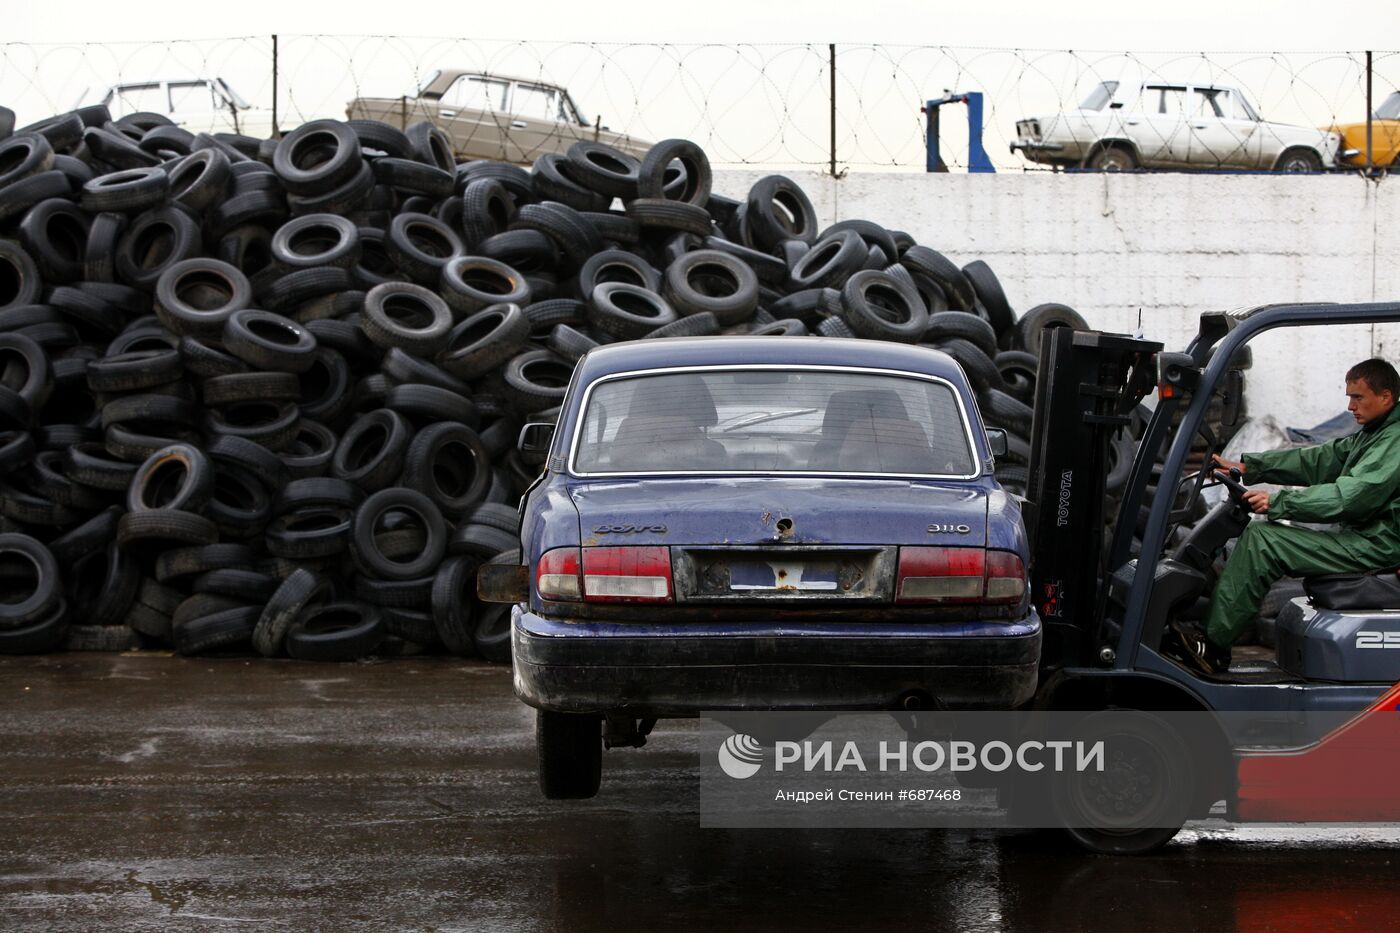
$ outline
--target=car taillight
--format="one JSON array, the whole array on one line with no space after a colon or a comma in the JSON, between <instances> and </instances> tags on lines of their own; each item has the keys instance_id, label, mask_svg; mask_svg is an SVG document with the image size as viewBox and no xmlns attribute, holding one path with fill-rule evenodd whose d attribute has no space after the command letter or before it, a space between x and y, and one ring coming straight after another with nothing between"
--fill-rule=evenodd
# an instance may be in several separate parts
<instances>
[{"instance_id":1,"label":"car taillight","mask_svg":"<svg viewBox=\"0 0 1400 933\"><path fill-rule=\"evenodd\" d=\"M536 589L541 599L556 601L579 601L583 595L580 574L580 549L575 547L565 547L551 550L541 556L536 570Z\"/></svg>"},{"instance_id":2,"label":"car taillight","mask_svg":"<svg viewBox=\"0 0 1400 933\"><path fill-rule=\"evenodd\" d=\"M583 594L585 602L638 603L670 602L674 599L669 548L662 546L639 547L589 547L582 550Z\"/></svg>"},{"instance_id":3,"label":"car taillight","mask_svg":"<svg viewBox=\"0 0 1400 933\"><path fill-rule=\"evenodd\" d=\"M1023 598L1026 586L1024 566L1019 557L1011 552L960 547L905 547L900 549L896 588L896 604L1016 604Z\"/></svg>"}]
</instances>

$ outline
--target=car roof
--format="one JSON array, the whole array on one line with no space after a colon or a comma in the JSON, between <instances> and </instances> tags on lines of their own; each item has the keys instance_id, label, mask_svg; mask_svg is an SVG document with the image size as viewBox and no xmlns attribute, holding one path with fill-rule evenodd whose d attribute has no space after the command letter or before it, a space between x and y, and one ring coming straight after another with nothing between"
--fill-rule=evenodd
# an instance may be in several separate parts
<instances>
[{"instance_id":1,"label":"car roof","mask_svg":"<svg viewBox=\"0 0 1400 933\"><path fill-rule=\"evenodd\" d=\"M478 76L501 81L548 87L563 90L562 86L542 78L519 77L477 69L453 69L445 68L440 70L432 82L422 88L422 94L441 96L459 77L466 75Z\"/></svg>"},{"instance_id":2,"label":"car roof","mask_svg":"<svg viewBox=\"0 0 1400 933\"><path fill-rule=\"evenodd\" d=\"M619 373L692 366L783 364L797 366L838 366L885 369L937 376L961 385L966 382L961 370L951 357L939 350L878 340L820 337L760 336L712 336L637 340L607 345L590 350L580 361L578 375L581 385Z\"/></svg>"}]
</instances>

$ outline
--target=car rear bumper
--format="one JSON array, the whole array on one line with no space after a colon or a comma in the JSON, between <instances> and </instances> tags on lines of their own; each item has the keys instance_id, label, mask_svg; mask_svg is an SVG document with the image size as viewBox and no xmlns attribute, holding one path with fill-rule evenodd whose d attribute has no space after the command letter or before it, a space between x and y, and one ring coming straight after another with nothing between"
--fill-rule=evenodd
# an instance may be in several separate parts
<instances>
[{"instance_id":1,"label":"car rear bumper","mask_svg":"<svg viewBox=\"0 0 1400 933\"><path fill-rule=\"evenodd\" d=\"M641 718L687 716L711 710L891 709L912 695L927 704L950 709L1009 708L1027 701L1034 693L1042 638L1040 619L1033 613L1020 621L911 624L861 623L656 625L632 623L573 622L543 617L516 605L512 611L514 684L517 695L530 706L565 712L617 712Z\"/></svg>"}]
</instances>

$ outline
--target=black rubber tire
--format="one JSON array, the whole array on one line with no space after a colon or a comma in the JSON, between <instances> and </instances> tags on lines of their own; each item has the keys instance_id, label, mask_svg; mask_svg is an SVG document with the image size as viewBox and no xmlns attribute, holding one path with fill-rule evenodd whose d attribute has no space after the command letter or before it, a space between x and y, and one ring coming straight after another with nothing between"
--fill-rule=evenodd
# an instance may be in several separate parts
<instances>
[{"instance_id":1,"label":"black rubber tire","mask_svg":"<svg viewBox=\"0 0 1400 933\"><path fill-rule=\"evenodd\" d=\"M330 582L308 570L299 568L291 572L282 582L257 617L252 636L253 648L264 657L274 657L281 654L288 631L307 606L331 590Z\"/></svg>"},{"instance_id":2,"label":"black rubber tire","mask_svg":"<svg viewBox=\"0 0 1400 933\"><path fill-rule=\"evenodd\" d=\"M13 241L0 239L0 277L5 283L5 288L0 293L0 311L33 304L38 301L43 287L41 276L35 262L19 244Z\"/></svg>"},{"instance_id":3,"label":"black rubber tire","mask_svg":"<svg viewBox=\"0 0 1400 933\"><path fill-rule=\"evenodd\" d=\"M557 356L549 350L532 350L514 357L507 364L501 376L509 392L512 404L522 413L531 414L544 411L561 404L573 372L573 363Z\"/></svg>"},{"instance_id":4,"label":"black rubber tire","mask_svg":"<svg viewBox=\"0 0 1400 933\"><path fill-rule=\"evenodd\" d=\"M295 439L298 432L300 413L294 402L251 401L231 404L220 409L205 410L204 429L211 435L242 437L275 452L285 450Z\"/></svg>"},{"instance_id":5,"label":"black rubber tire","mask_svg":"<svg viewBox=\"0 0 1400 933\"><path fill-rule=\"evenodd\" d=\"M297 432L292 442L280 453L279 458L292 478L320 477L329 474L334 453L340 438L326 425L303 416L299 421Z\"/></svg>"},{"instance_id":6,"label":"black rubber tire","mask_svg":"<svg viewBox=\"0 0 1400 933\"><path fill-rule=\"evenodd\" d=\"M546 342L547 348L561 358L576 363L586 353L600 344L585 334L566 324L558 324L550 332Z\"/></svg>"},{"instance_id":7,"label":"black rubber tire","mask_svg":"<svg viewBox=\"0 0 1400 933\"><path fill-rule=\"evenodd\" d=\"M1001 427L1021 436L1031 436L1033 411L1031 407L1006 393L991 387L978 395L979 402L986 421L992 426Z\"/></svg>"},{"instance_id":8,"label":"black rubber tire","mask_svg":"<svg viewBox=\"0 0 1400 933\"><path fill-rule=\"evenodd\" d=\"M189 153L168 170L170 199L200 214L210 209L225 193L230 175L230 163L225 153L215 149L205 149Z\"/></svg>"},{"instance_id":9,"label":"black rubber tire","mask_svg":"<svg viewBox=\"0 0 1400 933\"><path fill-rule=\"evenodd\" d=\"M353 128L337 120L316 120L304 124L282 137L273 154L272 167L288 192L300 195L324 194L337 188L353 178L363 167L359 140Z\"/></svg>"},{"instance_id":10,"label":"black rubber tire","mask_svg":"<svg viewBox=\"0 0 1400 933\"><path fill-rule=\"evenodd\" d=\"M365 493L356 486L344 480L331 477L313 477L289 481L278 490L273 503L273 516L280 516L296 510L316 508L343 508L356 509L365 500Z\"/></svg>"},{"instance_id":11,"label":"black rubber tire","mask_svg":"<svg viewBox=\"0 0 1400 933\"><path fill-rule=\"evenodd\" d=\"M384 399L384 407L394 410L420 424L447 421L459 423L472 427L477 426L480 420L478 408L471 399L455 392L431 385L405 384L390 388Z\"/></svg>"},{"instance_id":12,"label":"black rubber tire","mask_svg":"<svg viewBox=\"0 0 1400 933\"><path fill-rule=\"evenodd\" d=\"M702 207L706 205L710 196L713 178L709 160L701 147L690 141L682 139L667 139L654 144L642 160L638 172L637 194L643 198L662 198L694 204ZM667 170L674 161L679 161L684 175L683 183L668 189Z\"/></svg>"},{"instance_id":13,"label":"black rubber tire","mask_svg":"<svg viewBox=\"0 0 1400 933\"><path fill-rule=\"evenodd\" d=\"M49 542L48 547L59 567L73 568L86 557L104 550L115 536L116 526L123 509L118 506L109 506L81 524Z\"/></svg>"},{"instance_id":14,"label":"black rubber tire","mask_svg":"<svg viewBox=\"0 0 1400 933\"><path fill-rule=\"evenodd\" d=\"M91 222L90 216L70 201L62 198L52 198L38 203L25 214L17 228L19 240L36 263L42 276L49 282L57 284L79 280L82 276L86 243Z\"/></svg>"},{"instance_id":15,"label":"black rubber tire","mask_svg":"<svg viewBox=\"0 0 1400 933\"><path fill-rule=\"evenodd\" d=\"M47 616L20 628L0 629L0 653L9 655L46 653L62 645L68 626L69 604L61 598Z\"/></svg>"},{"instance_id":16,"label":"black rubber tire","mask_svg":"<svg viewBox=\"0 0 1400 933\"><path fill-rule=\"evenodd\" d=\"M626 201L637 197L640 161L633 156L614 147L598 142L581 140L572 144L566 152L566 157L579 184L609 198L620 198Z\"/></svg>"},{"instance_id":17,"label":"black rubber tire","mask_svg":"<svg viewBox=\"0 0 1400 933\"><path fill-rule=\"evenodd\" d=\"M706 239L715 232L712 220L704 208L697 205L660 198L653 199L639 198L627 202L625 215L646 232L658 232L673 231L689 234Z\"/></svg>"},{"instance_id":18,"label":"black rubber tire","mask_svg":"<svg viewBox=\"0 0 1400 933\"><path fill-rule=\"evenodd\" d=\"M465 319L450 331L447 346L437 358L438 365L458 378L469 380L481 377L518 353L528 339L531 325L519 305L506 304L489 307Z\"/></svg>"},{"instance_id":19,"label":"black rubber tire","mask_svg":"<svg viewBox=\"0 0 1400 933\"><path fill-rule=\"evenodd\" d=\"M690 315L645 334L645 339L675 337L702 336L717 335L722 328L716 316L709 311L698 314Z\"/></svg>"},{"instance_id":20,"label":"black rubber tire","mask_svg":"<svg viewBox=\"0 0 1400 933\"><path fill-rule=\"evenodd\" d=\"M367 337L375 344L386 349L396 347L416 356L429 357L448 346L453 323L452 311L442 298L420 285L392 282L375 286L367 293L360 323Z\"/></svg>"},{"instance_id":21,"label":"black rubber tire","mask_svg":"<svg viewBox=\"0 0 1400 933\"><path fill-rule=\"evenodd\" d=\"M427 496L408 488L395 487L374 492L356 511L351 536L351 556L360 572L372 576L393 580L408 580L430 574L446 552L447 539L446 528L439 510ZM379 521L389 511L406 511L417 517L426 534L421 550L412 560L402 561L386 557L374 535Z\"/></svg>"},{"instance_id":22,"label":"black rubber tire","mask_svg":"<svg viewBox=\"0 0 1400 933\"><path fill-rule=\"evenodd\" d=\"M204 508L204 514L214 521L221 534L235 539L246 539L262 534L271 518L271 496L266 478L229 463L220 463L214 471L213 493Z\"/></svg>"},{"instance_id":23,"label":"black rubber tire","mask_svg":"<svg viewBox=\"0 0 1400 933\"><path fill-rule=\"evenodd\" d=\"M0 141L0 164L6 167L0 171L0 189L21 180L52 169L54 157L54 148L42 134L20 131Z\"/></svg>"},{"instance_id":24,"label":"black rubber tire","mask_svg":"<svg viewBox=\"0 0 1400 933\"><path fill-rule=\"evenodd\" d=\"M470 428L461 424L444 422L422 429L413 439L408 449L403 470L403 485L432 499L444 516L455 519L480 502L489 488L491 477L491 460L479 436Z\"/></svg>"},{"instance_id":25,"label":"black rubber tire","mask_svg":"<svg viewBox=\"0 0 1400 933\"><path fill-rule=\"evenodd\" d=\"M710 311L723 326L738 324L751 318L758 303L758 279L752 268L732 255L714 250L696 250L686 254L670 264L665 271L665 297L680 315L689 315Z\"/></svg>"},{"instance_id":26,"label":"black rubber tire","mask_svg":"<svg viewBox=\"0 0 1400 933\"><path fill-rule=\"evenodd\" d=\"M612 199L585 186L574 176L574 169L564 153L546 152L535 158L530 175L531 200L550 201L565 205L580 211L605 211Z\"/></svg>"},{"instance_id":27,"label":"black rubber tire","mask_svg":"<svg viewBox=\"0 0 1400 933\"><path fill-rule=\"evenodd\" d=\"M115 269L117 277L124 283L143 290L152 290L165 272L179 263L194 256L202 247L202 238L198 223L181 207L167 205L144 213L136 217L119 239L115 254Z\"/></svg>"},{"instance_id":28,"label":"black rubber tire","mask_svg":"<svg viewBox=\"0 0 1400 933\"><path fill-rule=\"evenodd\" d=\"M354 575L353 588L356 597L371 604L387 608L418 610L426 609L430 604L434 576L427 576L405 581L386 581L360 575Z\"/></svg>"},{"instance_id":29,"label":"black rubber tire","mask_svg":"<svg viewBox=\"0 0 1400 933\"><path fill-rule=\"evenodd\" d=\"M167 384L180 378L184 368L179 353L175 348L127 351L85 363L87 386L95 392L123 392L140 390Z\"/></svg>"},{"instance_id":30,"label":"black rubber tire","mask_svg":"<svg viewBox=\"0 0 1400 933\"><path fill-rule=\"evenodd\" d=\"M244 606L225 610L172 625L171 637L176 653L185 656L193 656L209 652L245 648L251 641L261 612L257 606Z\"/></svg>"},{"instance_id":31,"label":"black rubber tire","mask_svg":"<svg viewBox=\"0 0 1400 933\"><path fill-rule=\"evenodd\" d=\"M860 270L869 254L864 242L855 231L846 230L835 233L818 241L798 259L789 271L788 282L790 292L830 287L840 288L850 276Z\"/></svg>"},{"instance_id":32,"label":"black rubber tire","mask_svg":"<svg viewBox=\"0 0 1400 933\"><path fill-rule=\"evenodd\" d=\"M207 518L191 513L167 509L152 509L136 513L128 513L122 516L118 525L116 540L118 547L125 548L150 540L177 542L193 545L211 544L217 540L218 532L213 522Z\"/></svg>"},{"instance_id":33,"label":"black rubber tire","mask_svg":"<svg viewBox=\"0 0 1400 933\"><path fill-rule=\"evenodd\" d=\"M290 657L305 661L336 662L356 661L371 654L382 644L386 632L383 615L376 607L354 602L334 602L314 606L304 611L289 628L285 637L286 652Z\"/></svg>"},{"instance_id":34,"label":"black rubber tire","mask_svg":"<svg viewBox=\"0 0 1400 933\"><path fill-rule=\"evenodd\" d=\"M54 170L37 174L14 182L0 189L0 221L8 221L12 218L20 217L36 205L46 200L67 198L71 192L71 183L67 175L60 171Z\"/></svg>"},{"instance_id":35,"label":"black rubber tire","mask_svg":"<svg viewBox=\"0 0 1400 933\"><path fill-rule=\"evenodd\" d=\"M270 244L271 253L274 260L288 270L326 266L353 268L360 260L359 231L355 224L347 218L331 214L307 214L295 218L280 226L274 234Z\"/></svg>"},{"instance_id":36,"label":"black rubber tire","mask_svg":"<svg viewBox=\"0 0 1400 933\"><path fill-rule=\"evenodd\" d=\"M601 737L601 717L595 714L576 714L537 709L535 731L538 761L540 788L546 799L588 799L597 795L601 781L602 742Z\"/></svg>"},{"instance_id":37,"label":"black rubber tire","mask_svg":"<svg viewBox=\"0 0 1400 933\"><path fill-rule=\"evenodd\" d=\"M253 441L233 435L222 435L210 439L204 450L215 463L227 463L254 473L264 480L271 490L282 490L290 479L287 469L275 453Z\"/></svg>"},{"instance_id":38,"label":"black rubber tire","mask_svg":"<svg viewBox=\"0 0 1400 933\"><path fill-rule=\"evenodd\" d=\"M93 213L106 211L125 212L137 212L158 206L169 200L171 192L170 176L160 167L133 168L98 176L87 182L82 187L79 202L83 209Z\"/></svg>"},{"instance_id":39,"label":"black rubber tire","mask_svg":"<svg viewBox=\"0 0 1400 933\"><path fill-rule=\"evenodd\" d=\"M1006 385L994 362L979 348L967 341L960 338L949 338L931 346L948 354L962 367L975 391L981 393L989 389L1006 390Z\"/></svg>"},{"instance_id":40,"label":"black rubber tire","mask_svg":"<svg viewBox=\"0 0 1400 933\"><path fill-rule=\"evenodd\" d=\"M996 331L987 322L973 314L957 311L945 311L928 316L928 324L923 339L929 341L934 341L954 337L966 340L974 344L990 357L994 357L998 351Z\"/></svg>"},{"instance_id":41,"label":"black rubber tire","mask_svg":"<svg viewBox=\"0 0 1400 933\"><path fill-rule=\"evenodd\" d=\"M946 296L950 308L954 310L972 311L977 302L977 297L971 282L957 265L940 253L927 247L915 245L902 252L899 262L917 279L927 278L940 288Z\"/></svg>"},{"instance_id":42,"label":"black rubber tire","mask_svg":"<svg viewBox=\"0 0 1400 933\"><path fill-rule=\"evenodd\" d=\"M454 556L442 562L433 579L431 594L431 607L434 626L441 643L454 655L468 657L476 654L473 636L473 599L476 577L480 561L468 556Z\"/></svg>"},{"instance_id":43,"label":"black rubber tire","mask_svg":"<svg viewBox=\"0 0 1400 933\"><path fill-rule=\"evenodd\" d=\"M402 273L421 285L436 286L440 282L444 266L452 259L465 253L465 248L457 233L440 220L427 214L409 212L395 215L386 232L385 251Z\"/></svg>"},{"instance_id":44,"label":"black rubber tire","mask_svg":"<svg viewBox=\"0 0 1400 933\"><path fill-rule=\"evenodd\" d=\"M486 239L507 230L516 212L516 204L509 194L505 185L496 179L482 178L470 182L463 188L461 198L462 210L461 225L464 247L468 250L473 250Z\"/></svg>"},{"instance_id":45,"label":"black rubber tire","mask_svg":"<svg viewBox=\"0 0 1400 933\"><path fill-rule=\"evenodd\" d=\"M842 299L845 310L842 318L856 335L861 337L911 343L918 342L928 328L928 314L914 287L880 270L862 270L851 276L842 288Z\"/></svg>"},{"instance_id":46,"label":"black rubber tire","mask_svg":"<svg viewBox=\"0 0 1400 933\"><path fill-rule=\"evenodd\" d=\"M1090 329L1086 320L1073 309L1066 305L1055 303L1045 303L1033 307L1024 313L1017 322L1011 334L1011 348L1027 351L1038 358L1042 336L1045 331L1058 327L1069 327L1075 330L1082 331Z\"/></svg>"},{"instance_id":47,"label":"black rubber tire","mask_svg":"<svg viewBox=\"0 0 1400 933\"><path fill-rule=\"evenodd\" d=\"M304 373L315 364L316 338L300 324L279 314L255 309L243 309L233 312L225 321L222 334L222 342L229 352L255 368L297 374Z\"/></svg>"},{"instance_id":48,"label":"black rubber tire","mask_svg":"<svg viewBox=\"0 0 1400 933\"><path fill-rule=\"evenodd\" d=\"M300 385L295 375L282 372L251 372L219 376L206 380L201 388L204 405L215 407L234 403L259 400L280 401L295 401L300 399Z\"/></svg>"},{"instance_id":49,"label":"black rubber tire","mask_svg":"<svg viewBox=\"0 0 1400 933\"><path fill-rule=\"evenodd\" d=\"M519 209L514 223L514 227L537 231L550 239L562 254L568 269L578 269L594 254L602 250L603 244L595 229L574 208L559 202L547 201L540 204L526 205ZM520 266L512 264L520 271L527 271Z\"/></svg>"},{"instance_id":50,"label":"black rubber tire","mask_svg":"<svg viewBox=\"0 0 1400 933\"><path fill-rule=\"evenodd\" d=\"M453 194L455 187L455 175L436 166L411 159L386 157L373 160L372 167L376 182L410 196L421 195L436 201L446 198Z\"/></svg>"},{"instance_id":51,"label":"black rubber tire","mask_svg":"<svg viewBox=\"0 0 1400 933\"><path fill-rule=\"evenodd\" d=\"M346 125L353 130L360 142L362 148L377 151L387 156L406 159L413 157L413 148L406 135L399 129L379 120L361 119L346 120Z\"/></svg>"},{"instance_id":52,"label":"black rubber tire","mask_svg":"<svg viewBox=\"0 0 1400 933\"><path fill-rule=\"evenodd\" d=\"M214 471L203 451L191 445L176 444L157 452L139 467L128 491L126 506L128 513L159 509L199 512L211 497L214 487Z\"/></svg>"},{"instance_id":53,"label":"black rubber tire","mask_svg":"<svg viewBox=\"0 0 1400 933\"><path fill-rule=\"evenodd\" d=\"M353 513L348 509L302 509L275 518L267 526L264 538L267 551L276 557L294 561L303 561L338 557L347 551Z\"/></svg>"},{"instance_id":54,"label":"black rubber tire","mask_svg":"<svg viewBox=\"0 0 1400 933\"><path fill-rule=\"evenodd\" d=\"M12 582L29 580L29 574L18 577L7 573L3 579L5 600L0 601L0 630L14 630L30 625L51 612L58 603L63 594L59 566L50 549L33 537L17 533L0 533L0 556L10 555L25 562L32 571L33 586L25 589L22 585L20 598L13 598L17 593L9 588Z\"/></svg>"},{"instance_id":55,"label":"black rubber tire","mask_svg":"<svg viewBox=\"0 0 1400 933\"><path fill-rule=\"evenodd\" d=\"M520 548L520 540L516 531L475 523L469 515L454 531L449 546L449 552L455 555L468 555L483 561L489 560L501 554Z\"/></svg>"},{"instance_id":56,"label":"black rubber tire","mask_svg":"<svg viewBox=\"0 0 1400 933\"><path fill-rule=\"evenodd\" d=\"M784 240L795 239L811 244L817 240L817 220L815 210L805 192L792 180L780 175L770 175L762 178L752 186L747 196L745 216L750 234L756 249L770 251L776 249Z\"/></svg>"},{"instance_id":57,"label":"black rubber tire","mask_svg":"<svg viewBox=\"0 0 1400 933\"><path fill-rule=\"evenodd\" d=\"M449 261L442 269L439 291L450 307L461 314L470 314L491 305L506 303L518 304L523 307L530 304L530 287L523 275L500 261L482 257L458 256Z\"/></svg>"},{"instance_id":58,"label":"black rubber tire","mask_svg":"<svg viewBox=\"0 0 1400 933\"><path fill-rule=\"evenodd\" d=\"M392 484L403 470L407 452L413 432L407 420L397 412L383 408L358 417L340 438L331 461L331 472L334 477L352 483L367 492L375 492Z\"/></svg>"},{"instance_id":59,"label":"black rubber tire","mask_svg":"<svg viewBox=\"0 0 1400 933\"><path fill-rule=\"evenodd\" d=\"M667 301L654 291L642 286L618 282L605 282L594 287L588 300L588 321L598 329L621 340L640 338L659 328L678 320L679 316Z\"/></svg>"},{"instance_id":60,"label":"black rubber tire","mask_svg":"<svg viewBox=\"0 0 1400 933\"><path fill-rule=\"evenodd\" d=\"M962 273L972 287L977 299L986 310L989 322L999 335L1015 326L1015 315L1006 297L999 280L989 266L981 260L974 260L963 267Z\"/></svg>"}]
</instances>

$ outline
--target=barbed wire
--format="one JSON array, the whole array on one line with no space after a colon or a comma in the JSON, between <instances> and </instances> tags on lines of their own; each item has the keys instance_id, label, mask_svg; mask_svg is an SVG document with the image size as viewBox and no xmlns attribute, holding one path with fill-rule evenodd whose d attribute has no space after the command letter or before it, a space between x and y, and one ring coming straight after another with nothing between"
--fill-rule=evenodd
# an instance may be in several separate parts
<instances>
[{"instance_id":1,"label":"barbed wire","mask_svg":"<svg viewBox=\"0 0 1400 933\"><path fill-rule=\"evenodd\" d=\"M0 44L0 102L18 111L23 123L93 102L116 87L157 81L221 78L247 106L238 130L288 128L319 117L344 118L353 100L397 101L402 118L446 120L436 102L416 101L418 91L438 71L454 69L495 74L565 88L587 126L561 130L561 138L607 127L640 143L681 135L701 143L718 166L790 169L919 170L926 160L924 102L952 91L984 94L982 142L998 170L1034 170L1083 162L1094 121L1173 107L1175 121L1142 120L1143 148L1175 158L1188 151L1203 167L1236 165L1254 142L1239 128L1210 140L1187 123L1228 99L1230 108L1314 133L1366 121L1366 80L1377 108L1400 87L1400 52L1358 52L1155 52L974 48L889 44L679 44L543 42L427 37L280 35L138 43ZM966 169L970 128L960 114L944 112L940 153L951 169ZM1032 126L1047 132L1077 125L1065 150L1013 148ZM1117 87L1095 115L1080 104L1107 81ZM1389 165L1396 144L1375 125L1376 162ZM1183 95L1149 99L1142 85L1180 87ZM1193 97L1187 87L1227 88L1235 97ZM202 125L190 129L227 130L217 112ZM510 123L503 100L491 115L503 127ZM1350 131L1339 148L1355 147Z\"/></svg>"}]
</instances>

